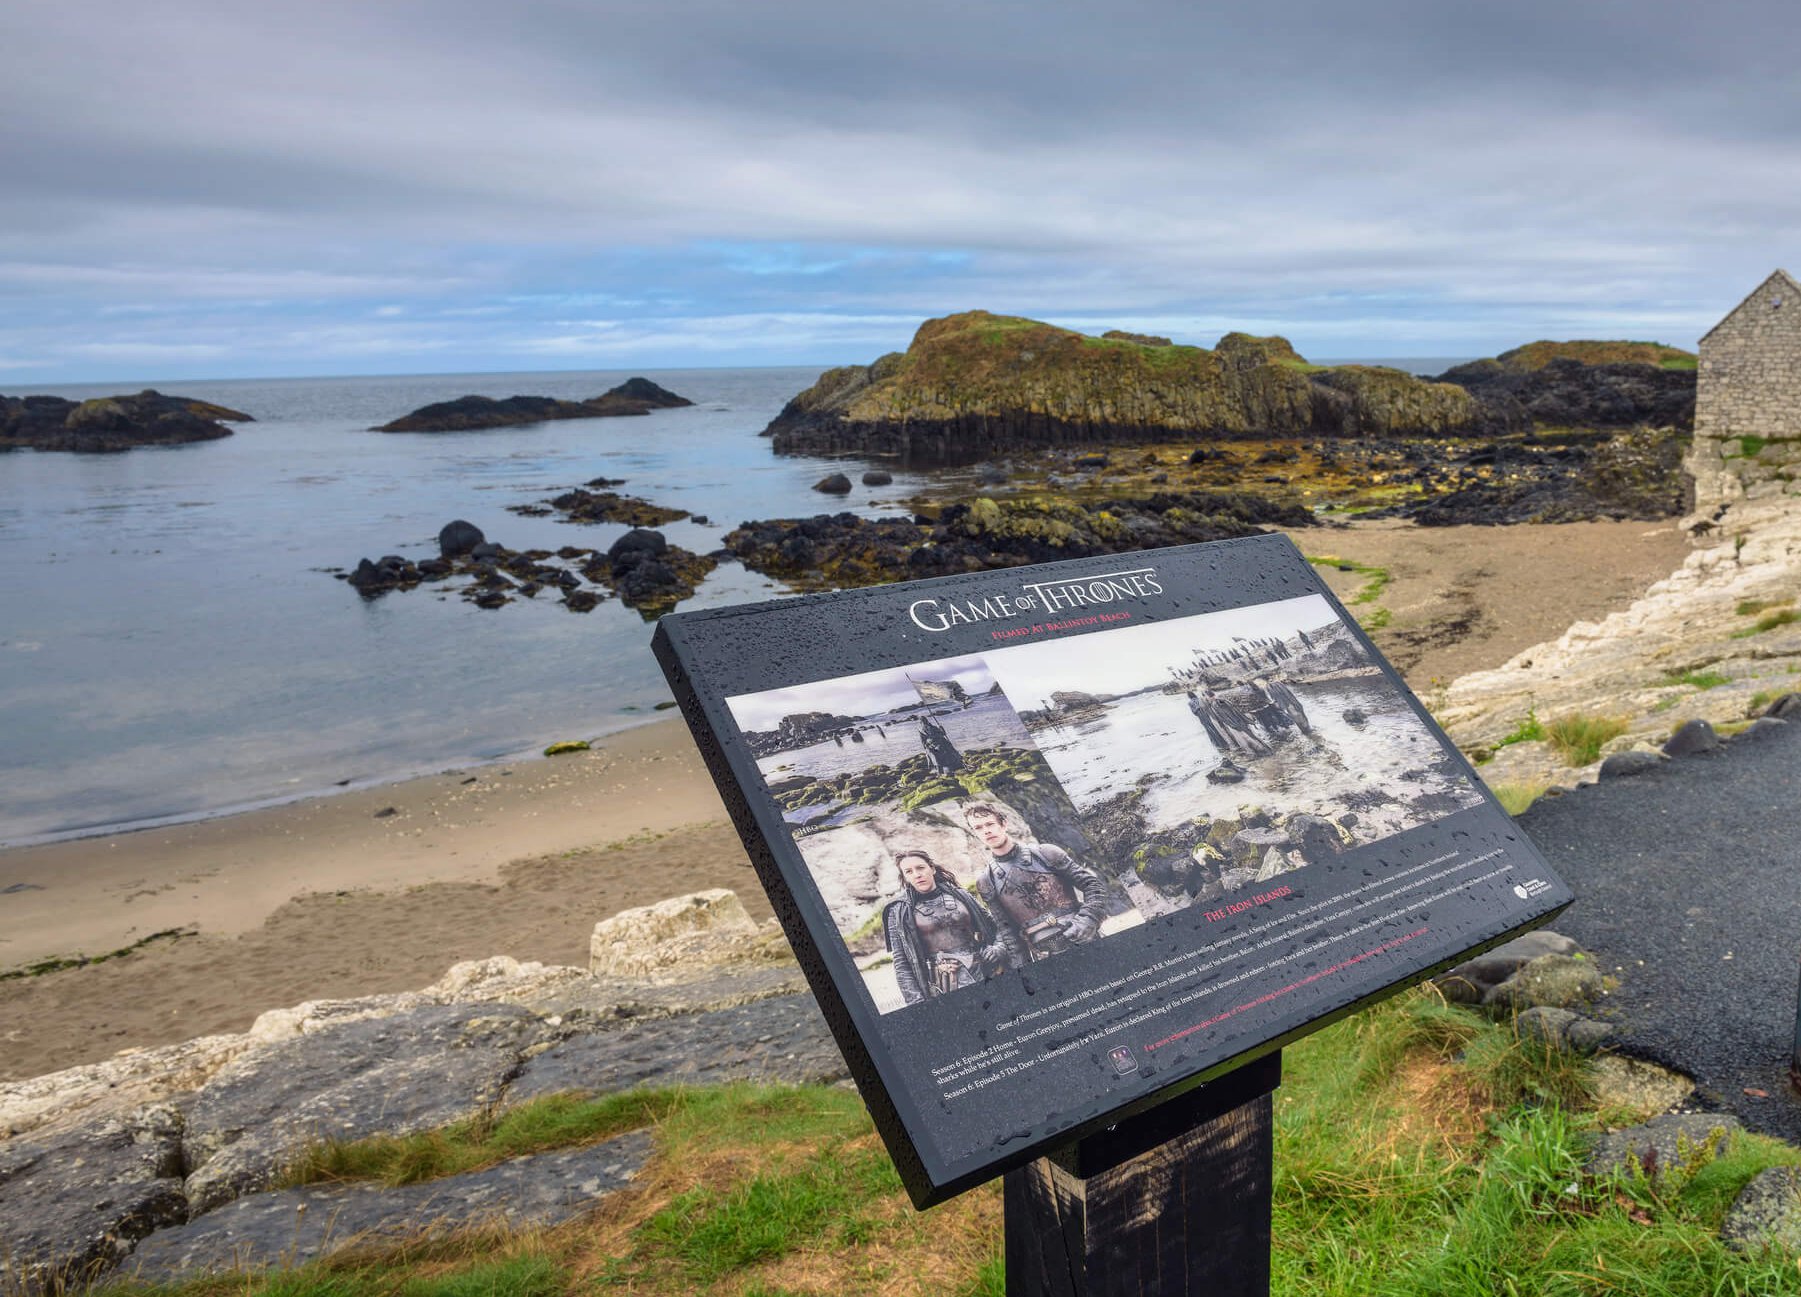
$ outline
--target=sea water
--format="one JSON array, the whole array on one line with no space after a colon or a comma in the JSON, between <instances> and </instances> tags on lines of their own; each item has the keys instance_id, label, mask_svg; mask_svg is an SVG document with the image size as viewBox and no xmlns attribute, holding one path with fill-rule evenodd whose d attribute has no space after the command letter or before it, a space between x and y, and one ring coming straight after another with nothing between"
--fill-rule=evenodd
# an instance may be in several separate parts
<instances>
[{"instance_id":1,"label":"sea water","mask_svg":"<svg viewBox=\"0 0 1801 1297\"><path fill-rule=\"evenodd\" d=\"M550 593L488 612L426 586L366 601L328 571L389 553L435 557L438 528L463 517L509 548L609 547L625 525L578 526L506 512L599 476L626 479L620 491L709 517L662 527L670 542L705 554L741 521L851 510L874 517L906 513L897 502L928 483L924 474L894 469L894 484L831 497L810 489L828 471L858 475L875 461L775 456L760 432L786 401L818 377L818 368L639 371L697 404L644 415L454 433L382 434L367 430L424 404L468 394L592 397L626 379L628 371L172 383L159 389L221 403L256 416L226 439L113 454L0 453L0 844L224 810L521 753L555 739L591 737L648 720L669 695L648 648L653 626L615 600L573 615ZM775 584L728 562L709 576L690 608L778 596ZM75 399L135 390L136 386L32 388Z\"/></svg>"},{"instance_id":2,"label":"sea water","mask_svg":"<svg viewBox=\"0 0 1801 1297\"><path fill-rule=\"evenodd\" d=\"M853 478L875 461L775 456L760 430L821 371L817 367L516 373L157 383L159 390L213 401L255 416L227 439L101 455L0 452L0 845L179 819L520 754L555 739L592 737L649 720L668 695L648 648L652 627L616 601L572 615L550 593L488 612L424 586L366 602L329 572L389 553L428 558L442 524L463 517L511 549L610 546L624 525L575 526L506 512L598 476L626 479L621 491L709 517L662 527L671 542L705 554L738 522L850 510L872 517L905 513L898 502L929 484L954 487L970 470L894 471L893 485L835 498L810 489L828 471ZM697 403L640 417L566 421L458 433L380 434L368 430L423 405L468 394L594 397L636 371ZM778 596L777 585L731 563L721 565L684 607L702 608ZM137 391L144 382L28 389L78 399ZM1452 359L1381 362L1436 373Z\"/></svg>"}]
</instances>

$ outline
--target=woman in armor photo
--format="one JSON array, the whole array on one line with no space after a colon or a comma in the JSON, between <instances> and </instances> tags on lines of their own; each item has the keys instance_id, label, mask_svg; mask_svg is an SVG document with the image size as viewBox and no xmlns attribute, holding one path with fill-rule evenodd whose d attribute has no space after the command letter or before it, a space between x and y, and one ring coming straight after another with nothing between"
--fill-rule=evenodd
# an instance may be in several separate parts
<instances>
[{"instance_id":1,"label":"woman in armor photo","mask_svg":"<svg viewBox=\"0 0 1801 1297\"><path fill-rule=\"evenodd\" d=\"M905 1003L912 1004L980 981L1005 970L1011 963L994 921L978 900L921 849L900 852L895 859L903 885L901 897L884 908L883 921L886 945L893 954L896 981Z\"/></svg>"}]
</instances>

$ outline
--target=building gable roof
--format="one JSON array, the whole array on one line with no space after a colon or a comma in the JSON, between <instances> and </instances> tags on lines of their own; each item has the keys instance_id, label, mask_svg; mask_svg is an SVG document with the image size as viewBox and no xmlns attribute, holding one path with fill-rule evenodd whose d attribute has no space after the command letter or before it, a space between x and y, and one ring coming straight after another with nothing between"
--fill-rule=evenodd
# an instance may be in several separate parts
<instances>
[{"instance_id":1,"label":"building gable roof","mask_svg":"<svg viewBox=\"0 0 1801 1297\"><path fill-rule=\"evenodd\" d=\"M1778 268L1752 290L1700 339L1703 343L1729 320L1742 311L1749 302L1773 282L1797 295L1797 305L1801 307L1801 285L1786 270Z\"/></svg>"}]
</instances>

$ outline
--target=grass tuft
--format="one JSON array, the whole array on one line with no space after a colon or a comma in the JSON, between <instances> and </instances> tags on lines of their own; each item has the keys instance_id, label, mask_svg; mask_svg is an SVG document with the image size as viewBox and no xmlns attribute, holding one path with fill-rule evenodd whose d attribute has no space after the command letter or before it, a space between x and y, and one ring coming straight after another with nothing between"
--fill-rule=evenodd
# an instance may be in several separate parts
<instances>
[{"instance_id":1,"label":"grass tuft","mask_svg":"<svg viewBox=\"0 0 1801 1297\"><path fill-rule=\"evenodd\" d=\"M1801 611L1791 607L1774 608L1760 616L1751 628L1734 632L1732 638L1745 638L1764 633L1801 620Z\"/></svg>"},{"instance_id":2,"label":"grass tuft","mask_svg":"<svg viewBox=\"0 0 1801 1297\"><path fill-rule=\"evenodd\" d=\"M1518 816L1547 791L1549 784L1542 782L1503 782L1491 785L1490 790L1510 816Z\"/></svg>"},{"instance_id":3,"label":"grass tuft","mask_svg":"<svg viewBox=\"0 0 1801 1297\"><path fill-rule=\"evenodd\" d=\"M1661 683L1661 687L1691 686L1703 690L1714 688L1731 683L1730 678L1713 671L1696 671L1683 674L1667 676Z\"/></svg>"},{"instance_id":4,"label":"grass tuft","mask_svg":"<svg viewBox=\"0 0 1801 1297\"><path fill-rule=\"evenodd\" d=\"M1572 713L1553 720L1545 729L1545 736L1569 766L1584 766L1598 760L1603 744L1626 732L1628 723L1625 717Z\"/></svg>"}]
</instances>

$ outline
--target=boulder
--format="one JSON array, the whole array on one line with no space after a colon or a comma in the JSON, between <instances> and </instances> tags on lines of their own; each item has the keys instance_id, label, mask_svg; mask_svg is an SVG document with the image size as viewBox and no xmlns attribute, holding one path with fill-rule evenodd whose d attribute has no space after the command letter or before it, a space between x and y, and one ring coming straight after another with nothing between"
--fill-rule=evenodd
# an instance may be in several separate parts
<instances>
[{"instance_id":1,"label":"boulder","mask_svg":"<svg viewBox=\"0 0 1801 1297\"><path fill-rule=\"evenodd\" d=\"M1723 746L1711 723L1703 719L1697 718L1683 723L1663 746L1662 751L1670 757L1684 757L1715 752Z\"/></svg>"},{"instance_id":2,"label":"boulder","mask_svg":"<svg viewBox=\"0 0 1801 1297\"><path fill-rule=\"evenodd\" d=\"M182 1188L181 1118L175 1108L158 1105L130 1116L40 1138L27 1136L0 1143L0 1288L9 1293L77 1289L106 1272L130 1251L133 1242L160 1227L184 1220L188 1205Z\"/></svg>"},{"instance_id":3,"label":"boulder","mask_svg":"<svg viewBox=\"0 0 1801 1297\"><path fill-rule=\"evenodd\" d=\"M485 542L486 537L480 528L464 520L458 519L446 524L437 535L441 556L448 559L466 555Z\"/></svg>"},{"instance_id":4,"label":"boulder","mask_svg":"<svg viewBox=\"0 0 1801 1297\"><path fill-rule=\"evenodd\" d=\"M711 889L659 901L652 905L628 909L597 923L591 936L589 971L617 976L642 974L679 965L705 967L744 959L762 932L731 889Z\"/></svg>"},{"instance_id":5,"label":"boulder","mask_svg":"<svg viewBox=\"0 0 1801 1297\"><path fill-rule=\"evenodd\" d=\"M1485 1006L1521 1009L1537 1006L1566 1008L1598 998L1604 990L1602 975L1592 960L1573 955L1545 954L1529 961L1508 978L1485 993L1481 1001Z\"/></svg>"},{"instance_id":6,"label":"boulder","mask_svg":"<svg viewBox=\"0 0 1801 1297\"><path fill-rule=\"evenodd\" d=\"M1801 693L1790 692L1782 695L1769 704L1763 713L1764 717L1786 720L1801 715Z\"/></svg>"},{"instance_id":7,"label":"boulder","mask_svg":"<svg viewBox=\"0 0 1801 1297\"><path fill-rule=\"evenodd\" d=\"M1627 777L1642 774L1662 764L1666 758L1655 752L1634 749L1613 753L1604 759L1599 769L1601 778L1612 778Z\"/></svg>"},{"instance_id":8,"label":"boulder","mask_svg":"<svg viewBox=\"0 0 1801 1297\"><path fill-rule=\"evenodd\" d=\"M842 473L833 473L815 483L812 489L823 493L840 494L845 494L851 491L852 483L848 476Z\"/></svg>"},{"instance_id":9,"label":"boulder","mask_svg":"<svg viewBox=\"0 0 1801 1297\"><path fill-rule=\"evenodd\" d=\"M868 470L863 473L861 479L862 483L867 486L882 486L891 484L893 480L892 474L885 470Z\"/></svg>"},{"instance_id":10,"label":"boulder","mask_svg":"<svg viewBox=\"0 0 1801 1297\"><path fill-rule=\"evenodd\" d=\"M1774 1247L1790 1255L1801 1256L1801 1167L1790 1165L1767 1168L1754 1177L1745 1185L1727 1213L1721 1229L1721 1238L1736 1250L1754 1253Z\"/></svg>"},{"instance_id":11,"label":"boulder","mask_svg":"<svg viewBox=\"0 0 1801 1297\"><path fill-rule=\"evenodd\" d=\"M1533 959L1550 954L1573 955L1581 951L1576 941L1548 929L1541 929L1525 934L1453 968L1434 981L1446 998L1455 1002L1479 1003L1489 990L1510 978Z\"/></svg>"},{"instance_id":12,"label":"boulder","mask_svg":"<svg viewBox=\"0 0 1801 1297\"><path fill-rule=\"evenodd\" d=\"M1691 1078L1646 1060L1615 1054L1600 1054L1590 1064L1590 1077L1596 1103L1599 1107L1623 1109L1647 1118L1666 1112L1687 1100L1695 1091L1695 1083Z\"/></svg>"},{"instance_id":13,"label":"boulder","mask_svg":"<svg viewBox=\"0 0 1801 1297\"><path fill-rule=\"evenodd\" d=\"M1718 1150L1742 1128L1737 1119L1727 1114L1693 1113L1663 1115L1641 1125L1603 1134L1590 1149L1584 1168L1589 1175L1642 1172L1654 1182L1675 1168L1696 1164L1701 1151L1711 1144Z\"/></svg>"},{"instance_id":14,"label":"boulder","mask_svg":"<svg viewBox=\"0 0 1801 1297\"><path fill-rule=\"evenodd\" d=\"M668 551L669 545L663 533L653 530L636 528L622 535L606 552L615 570L633 565L644 558L661 556Z\"/></svg>"},{"instance_id":15,"label":"boulder","mask_svg":"<svg viewBox=\"0 0 1801 1297\"><path fill-rule=\"evenodd\" d=\"M1586 1055L1594 1052L1612 1033L1612 1027L1567 1010L1545 1006L1536 1006L1520 1013L1516 1020L1516 1028L1523 1039L1534 1040L1555 1049Z\"/></svg>"}]
</instances>

